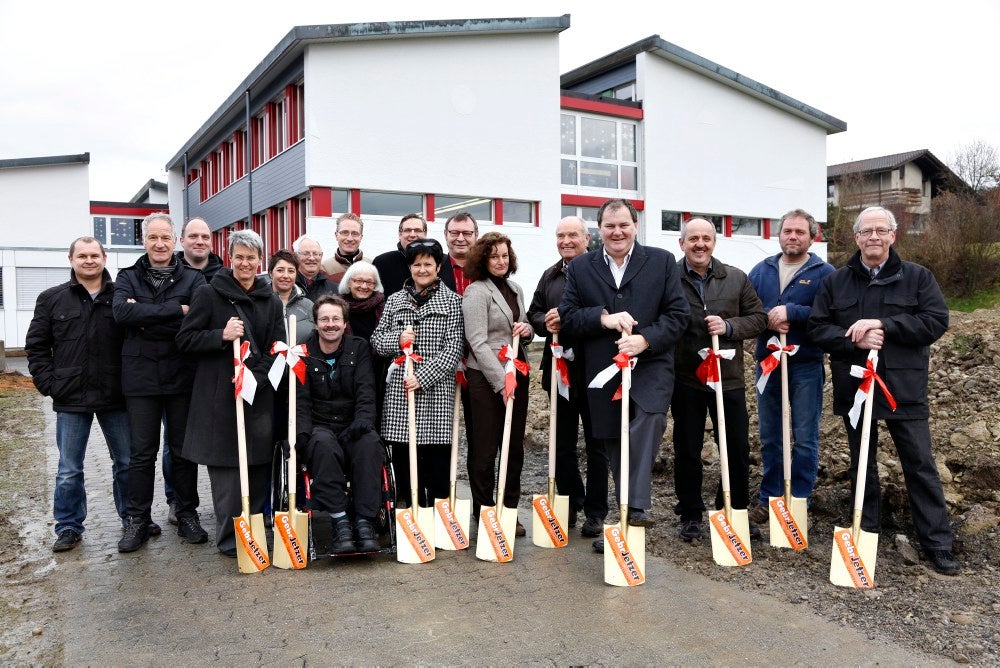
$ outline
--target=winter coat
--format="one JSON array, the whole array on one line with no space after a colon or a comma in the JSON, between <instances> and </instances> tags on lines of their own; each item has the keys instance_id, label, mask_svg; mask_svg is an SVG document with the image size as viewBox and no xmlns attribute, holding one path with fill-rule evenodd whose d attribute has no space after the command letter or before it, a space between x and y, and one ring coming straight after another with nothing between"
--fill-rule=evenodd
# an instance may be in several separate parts
<instances>
[{"instance_id":1,"label":"winter coat","mask_svg":"<svg viewBox=\"0 0 1000 668\"><path fill-rule=\"evenodd\" d=\"M500 290L489 278L475 281L468 286L462 300L462 307L465 326L465 338L468 345L467 366L482 373L495 393L500 393L505 387L505 363L500 361L498 355L502 347L511 344L514 320L512 311ZM523 292L519 285L507 278L506 283L516 294L519 311L517 322L528 323L523 297ZM526 360L525 347L532 340L529 336L519 342L519 357ZM528 382L526 378L518 375L518 383Z\"/></svg>"},{"instance_id":2,"label":"winter coat","mask_svg":"<svg viewBox=\"0 0 1000 668\"><path fill-rule=\"evenodd\" d=\"M891 246L889 256L876 278L872 280L858 252L842 267L825 278L815 299L807 330L813 341L829 354L833 387L834 411L835 415L847 415L861 380L850 375L850 365L864 366L869 351L858 348L843 334L858 319L878 318L882 322L885 338L879 357L877 371L898 403L896 411L891 411L881 390L876 390L873 416L877 419L925 419L929 417L927 392L930 345L948 330L949 312L940 289L932 273L923 266L902 260Z\"/></svg>"},{"instance_id":3,"label":"winter coat","mask_svg":"<svg viewBox=\"0 0 1000 668\"><path fill-rule=\"evenodd\" d=\"M274 393L267 375L274 357L269 354L272 343L285 337L281 302L264 280L257 279L248 293L234 280L231 268L223 268L211 283L196 290L188 313L177 336L177 343L181 351L195 360L197 367L183 452L184 457L200 464L225 467L238 467L234 386L234 358L232 341L223 341L222 333L231 316L243 319L246 333L243 340L251 341L251 353L245 362L257 381L257 391L252 405L244 403L248 464L265 464L271 461L273 448L272 419ZM238 313L237 304L246 317Z\"/></svg>"},{"instance_id":4,"label":"winter coat","mask_svg":"<svg viewBox=\"0 0 1000 668\"><path fill-rule=\"evenodd\" d=\"M784 291L780 291L779 261L783 254L779 253L760 262L751 271L748 276L766 312L779 305L785 305L790 328L786 336L787 344L801 346L795 354L787 357L790 365L823 362L824 352L807 337L807 324L815 297L823 278L834 271L833 267L813 253L809 253L806 262L795 272ZM758 336L755 351L755 359L760 361L772 353L766 346L771 337L780 336L773 330L767 329Z\"/></svg>"},{"instance_id":5,"label":"winter coat","mask_svg":"<svg viewBox=\"0 0 1000 668\"><path fill-rule=\"evenodd\" d=\"M412 277L401 244L397 243L397 248L376 256L372 262L378 271L383 287L383 292L387 298L402 289L404 282Z\"/></svg>"},{"instance_id":6,"label":"winter coat","mask_svg":"<svg viewBox=\"0 0 1000 668\"><path fill-rule=\"evenodd\" d=\"M114 285L106 269L103 273L101 290L93 300L71 271L71 280L42 292L37 299L33 317L27 331L24 348L33 382L41 394L52 397L54 410L58 412L98 412L124 409L125 405L121 387L121 353L124 331L114 320L112 309Z\"/></svg>"},{"instance_id":7,"label":"winter coat","mask_svg":"<svg viewBox=\"0 0 1000 668\"><path fill-rule=\"evenodd\" d=\"M450 443L455 387L455 371L464 348L462 305L462 298L440 283L437 292L418 309L405 291L399 291L387 298L382 317L371 338L371 344L375 353L391 359L403 355L398 342L407 325L412 325L417 335L412 351L424 359L414 364L414 374L422 385L415 393L415 401L418 445ZM404 443L408 441L407 396L403 388L404 371L402 366L394 370L386 386L381 435L385 440Z\"/></svg>"},{"instance_id":8,"label":"winter coat","mask_svg":"<svg viewBox=\"0 0 1000 668\"><path fill-rule=\"evenodd\" d=\"M567 271L567 283L559 308L563 332L576 340L576 349L583 351L586 377L589 381L610 364L619 351L615 342L622 336L619 332L604 329L600 322L601 312L615 313L627 310L639 324L633 328L633 333L643 335L650 347L639 355L632 376L631 400L648 413L667 413L673 389L675 345L688 319L688 306L679 284L677 266L672 254L665 250L635 243L620 287L616 287L614 278L601 250L593 251L572 260ZM602 388L587 388L593 436L597 438L618 438L620 434L621 407L611 399L620 383L620 377L611 380Z\"/></svg>"},{"instance_id":9,"label":"winter coat","mask_svg":"<svg viewBox=\"0 0 1000 668\"><path fill-rule=\"evenodd\" d=\"M315 323L313 317L313 302L305 296L300 286L294 285L287 304L283 304L283 316L286 323L289 315L296 315L296 325L295 342L303 342L315 331Z\"/></svg>"},{"instance_id":10,"label":"winter coat","mask_svg":"<svg viewBox=\"0 0 1000 668\"><path fill-rule=\"evenodd\" d=\"M715 391L696 377L696 370L703 360L698 351L712 346L705 319L706 315L717 315L729 323L732 332L727 336L719 336L719 349L736 349L733 360L721 359L722 386L724 391L745 388L743 352L743 340L755 337L767 327L767 315L752 285L742 270L713 259L704 286L704 300L694 279L689 275L683 257L677 265L685 295L688 301L691 315L683 335L677 343L676 366L676 380L679 385L706 392Z\"/></svg>"},{"instance_id":11,"label":"winter coat","mask_svg":"<svg viewBox=\"0 0 1000 668\"><path fill-rule=\"evenodd\" d=\"M205 267L199 270L202 274L206 282L210 283L219 270L223 268L224 264L221 257L213 252L209 252L208 261ZM190 266L184 256L183 251L176 251L175 256L186 266Z\"/></svg>"},{"instance_id":12,"label":"winter coat","mask_svg":"<svg viewBox=\"0 0 1000 668\"><path fill-rule=\"evenodd\" d=\"M546 392L550 390L552 355L551 346L553 337L545 325L545 315L552 308L557 308L562 298L566 283L566 276L562 269L564 260L560 259L557 263L546 270L541 277L532 298L531 304L528 309L528 320L537 335L546 338L541 363L541 383ZM583 371L582 347L574 345L572 337L560 330L559 337L560 344L566 352L572 350L574 359L566 361L571 376L570 387L571 397L579 393L582 397L585 393L586 384Z\"/></svg>"},{"instance_id":13,"label":"winter coat","mask_svg":"<svg viewBox=\"0 0 1000 668\"><path fill-rule=\"evenodd\" d=\"M309 356L304 358L306 366L306 384L297 384L296 429L301 441L304 436L311 433L314 426L327 426L337 435L355 420L366 421L375 429L375 389L369 344L364 339L345 334L334 368L335 372L331 379L331 368L325 361L319 346L319 333L314 331L306 343Z\"/></svg>"},{"instance_id":14,"label":"winter coat","mask_svg":"<svg viewBox=\"0 0 1000 668\"><path fill-rule=\"evenodd\" d=\"M171 276L157 288L145 278L149 266L148 255L143 255L130 267L121 270L117 275L114 298L114 314L118 323L127 329L122 351L123 391L126 396L155 396L187 393L191 391L195 370L195 360L190 356L182 355L176 344L176 336L185 317L181 306L190 305L194 290L205 285L205 280L201 272L179 262L173 262Z\"/></svg>"},{"instance_id":15,"label":"winter coat","mask_svg":"<svg viewBox=\"0 0 1000 668\"><path fill-rule=\"evenodd\" d=\"M303 274L298 273L296 277L296 284L303 292L306 297L314 302L323 294L338 294L338 290L339 286L338 282L332 280L321 270L310 283Z\"/></svg>"}]
</instances>

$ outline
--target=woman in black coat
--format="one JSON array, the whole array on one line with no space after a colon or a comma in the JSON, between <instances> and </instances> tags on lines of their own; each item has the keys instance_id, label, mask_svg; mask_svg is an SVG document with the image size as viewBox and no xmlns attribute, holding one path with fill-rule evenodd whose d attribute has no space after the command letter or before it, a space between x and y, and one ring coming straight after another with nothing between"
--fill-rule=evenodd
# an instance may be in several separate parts
<instances>
[{"instance_id":1,"label":"woman in black coat","mask_svg":"<svg viewBox=\"0 0 1000 668\"><path fill-rule=\"evenodd\" d=\"M273 447L272 417L274 393L266 375L274 358L269 352L273 343L285 337L282 304L266 281L255 276L264 251L261 238L249 229L230 234L228 251L233 267L220 270L211 283L196 290L186 317L176 340L180 349L194 358L198 364L184 446L184 457L208 467L216 519L216 544L220 552L229 556L236 555L236 539L231 518L241 513L234 388L233 340L250 341L250 354L244 362L257 381L257 391L252 405L244 404L249 471L251 513L262 513L268 494L268 477Z\"/></svg>"}]
</instances>

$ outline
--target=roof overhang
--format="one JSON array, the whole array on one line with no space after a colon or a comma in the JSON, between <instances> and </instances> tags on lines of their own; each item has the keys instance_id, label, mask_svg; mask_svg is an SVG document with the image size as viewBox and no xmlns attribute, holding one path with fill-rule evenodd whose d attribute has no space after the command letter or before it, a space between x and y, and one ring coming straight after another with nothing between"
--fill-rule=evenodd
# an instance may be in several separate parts
<instances>
[{"instance_id":1,"label":"roof overhang","mask_svg":"<svg viewBox=\"0 0 1000 668\"><path fill-rule=\"evenodd\" d=\"M229 122L242 110L244 96L269 83L269 77L285 70L300 58L309 44L394 39L536 33L559 33L570 27L570 14L557 17L539 17L460 19L380 22L302 26L295 26L251 72L216 111L168 162L166 168L170 170L182 161L184 154L206 137L221 129L219 126Z\"/></svg>"},{"instance_id":2,"label":"roof overhang","mask_svg":"<svg viewBox=\"0 0 1000 668\"><path fill-rule=\"evenodd\" d=\"M648 52L749 95L821 127L830 135L844 131L848 128L845 122L752 79L653 35L566 73L561 76L561 87L565 89L634 60L639 53Z\"/></svg>"},{"instance_id":3,"label":"roof overhang","mask_svg":"<svg viewBox=\"0 0 1000 668\"><path fill-rule=\"evenodd\" d=\"M89 164L91 155L87 152L81 154L7 159L0 160L0 169L6 169L30 167L62 165L75 164Z\"/></svg>"}]
</instances>

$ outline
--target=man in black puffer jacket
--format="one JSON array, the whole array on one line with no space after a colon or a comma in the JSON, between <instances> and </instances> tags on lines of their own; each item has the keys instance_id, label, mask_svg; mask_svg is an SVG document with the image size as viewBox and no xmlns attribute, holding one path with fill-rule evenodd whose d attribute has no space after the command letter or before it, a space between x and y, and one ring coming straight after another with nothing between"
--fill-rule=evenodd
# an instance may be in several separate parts
<instances>
[{"instance_id":1,"label":"man in black puffer jacket","mask_svg":"<svg viewBox=\"0 0 1000 668\"><path fill-rule=\"evenodd\" d=\"M205 283L202 273L179 262L173 254L176 239L172 222L166 214L155 212L142 221L142 235L146 252L133 266L119 271L114 298L114 315L119 324L127 328L122 360L124 394L127 398L132 436L128 502L128 524L118 547L120 552L136 551L147 540L152 502L156 458L160 442L161 419L165 414L171 454L172 476L179 536L192 543L203 543L208 539L198 520L197 465L181 456L194 378L194 361L179 351L174 339L187 313L194 291Z\"/></svg>"},{"instance_id":2,"label":"man in black puffer jacket","mask_svg":"<svg viewBox=\"0 0 1000 668\"><path fill-rule=\"evenodd\" d=\"M55 552L71 550L80 542L87 513L86 493L84 483L84 460L92 423L96 415L108 445L112 461L114 503L124 523L129 461L129 424L121 389L121 364L122 330L115 322L112 313L113 282L105 268L106 254L102 244L92 237L80 237L71 244L69 254L71 266L70 281L46 290L39 295L26 338L25 349L33 382L41 394L51 397L57 417L56 432L59 461L55 485L53 509L57 539L52 547Z\"/></svg>"},{"instance_id":3,"label":"man in black puffer jacket","mask_svg":"<svg viewBox=\"0 0 1000 668\"><path fill-rule=\"evenodd\" d=\"M304 450L304 458L313 476L312 493L320 508L329 511L333 528L332 553L366 552L379 549L373 522L380 502L380 474L385 456L373 424L375 413L374 380L368 343L362 338L344 334L349 305L339 296L323 295L316 301L313 311L317 329L306 342L306 384L297 386L297 446ZM348 513L346 486L349 471L352 486L355 523L353 531Z\"/></svg>"}]
</instances>

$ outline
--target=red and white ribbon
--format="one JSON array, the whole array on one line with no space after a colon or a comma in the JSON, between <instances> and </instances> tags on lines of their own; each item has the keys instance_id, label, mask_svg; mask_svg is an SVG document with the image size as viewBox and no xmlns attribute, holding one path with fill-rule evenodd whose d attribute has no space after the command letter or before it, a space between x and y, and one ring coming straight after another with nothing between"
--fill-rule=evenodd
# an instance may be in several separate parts
<instances>
[{"instance_id":1,"label":"red and white ribbon","mask_svg":"<svg viewBox=\"0 0 1000 668\"><path fill-rule=\"evenodd\" d=\"M467 380L466 375L467 365L464 357L460 357L455 372L455 380L457 385L463 388L467 387Z\"/></svg>"},{"instance_id":2,"label":"red and white ribbon","mask_svg":"<svg viewBox=\"0 0 1000 668\"><path fill-rule=\"evenodd\" d=\"M422 361L423 358L419 355L412 353L412 342L408 341L400 347L404 354L396 358L388 367L386 378L387 384L396 370L404 365L406 358L408 357L414 362Z\"/></svg>"},{"instance_id":3,"label":"red and white ribbon","mask_svg":"<svg viewBox=\"0 0 1000 668\"><path fill-rule=\"evenodd\" d=\"M270 352L275 358L268 373L268 377L273 387L277 390L284 372L284 366L287 365L298 379L300 384L305 384L306 363L300 358L308 355L305 343L290 347L284 342L279 340L274 342L271 347Z\"/></svg>"},{"instance_id":4,"label":"red and white ribbon","mask_svg":"<svg viewBox=\"0 0 1000 668\"><path fill-rule=\"evenodd\" d=\"M602 388L622 369L629 367L634 369L637 363L637 359L621 352L613 357L613 363L599 372L589 384L588 388ZM612 401L617 401L621 399L623 390L620 384L612 398Z\"/></svg>"},{"instance_id":5,"label":"red and white ribbon","mask_svg":"<svg viewBox=\"0 0 1000 668\"><path fill-rule=\"evenodd\" d=\"M550 344L553 357L555 359L557 391L564 399L569 400L569 392L570 382L569 371L567 360L572 361L576 358L572 349L565 349L560 345L556 343Z\"/></svg>"},{"instance_id":6,"label":"red and white ribbon","mask_svg":"<svg viewBox=\"0 0 1000 668\"><path fill-rule=\"evenodd\" d=\"M772 372L780 365L782 354L793 355L797 353L800 347L799 345L788 345L781 347L779 338L772 335L767 344L767 348L772 352L760 361L761 375L756 384L757 390L759 394L763 394L766 385Z\"/></svg>"},{"instance_id":7,"label":"red and white ribbon","mask_svg":"<svg viewBox=\"0 0 1000 668\"><path fill-rule=\"evenodd\" d=\"M714 390L721 386L720 369L718 362L722 359L731 360L735 357L735 349L724 349L716 353L712 348L703 348L698 353L703 359L702 363L696 368L696 375L699 380Z\"/></svg>"},{"instance_id":8,"label":"red and white ribbon","mask_svg":"<svg viewBox=\"0 0 1000 668\"><path fill-rule=\"evenodd\" d=\"M529 364L525 361L519 359L514 356L509 345L505 344L500 350L498 356L499 360L505 364L505 376L504 399L509 400L514 393L517 385L516 376L517 371L524 376L528 375L530 368Z\"/></svg>"},{"instance_id":9,"label":"red and white ribbon","mask_svg":"<svg viewBox=\"0 0 1000 668\"><path fill-rule=\"evenodd\" d=\"M864 406L869 391L874 391L872 384L874 379L882 391L891 410L895 412L897 404L882 378L877 374L878 352L872 349L869 354L865 367L852 365L850 371L851 376L863 379L856 393L853 406L848 414L853 428L857 428L857 424Z\"/></svg>"},{"instance_id":10,"label":"red and white ribbon","mask_svg":"<svg viewBox=\"0 0 1000 668\"><path fill-rule=\"evenodd\" d=\"M243 341L240 348L240 357L233 360L235 371L233 379L235 386L235 398L242 397L247 403L252 405L255 395L257 387L257 382L252 372L248 370L244 362L250 356L250 345L249 341Z\"/></svg>"}]
</instances>

